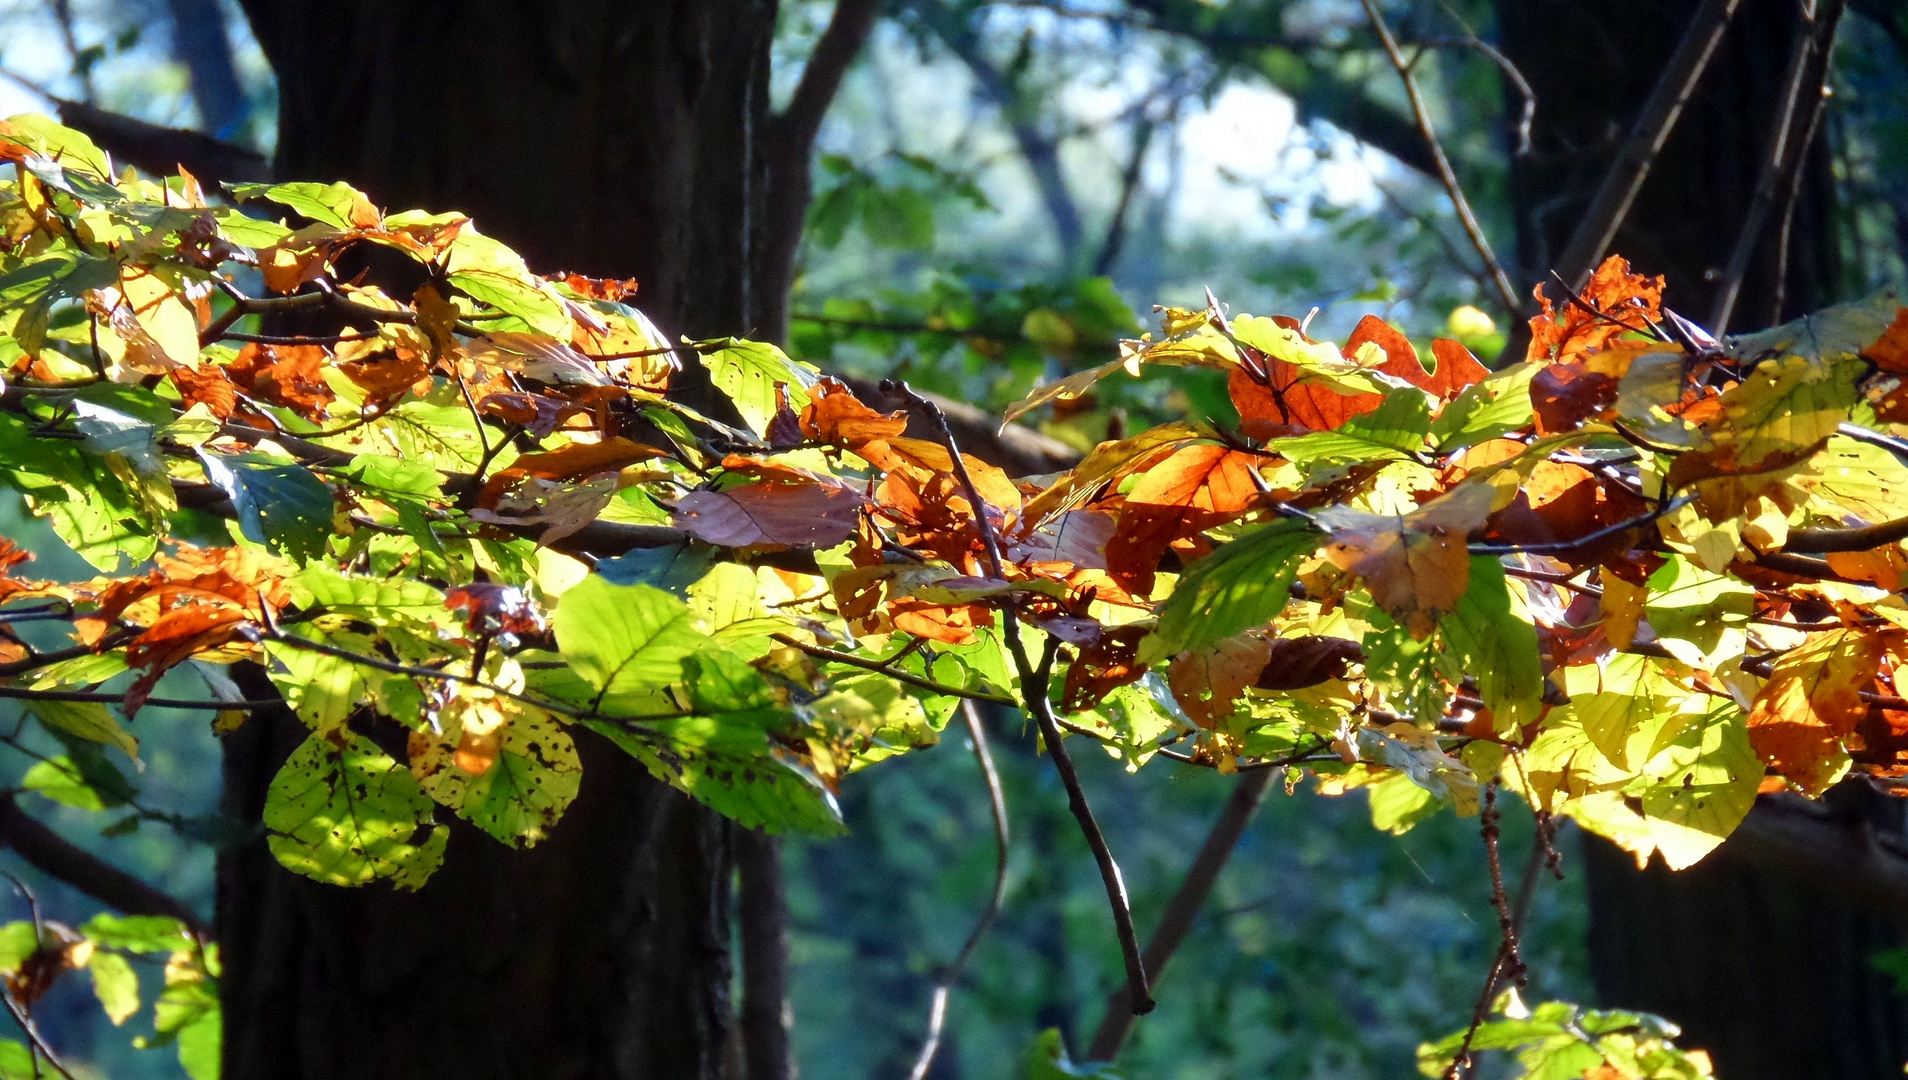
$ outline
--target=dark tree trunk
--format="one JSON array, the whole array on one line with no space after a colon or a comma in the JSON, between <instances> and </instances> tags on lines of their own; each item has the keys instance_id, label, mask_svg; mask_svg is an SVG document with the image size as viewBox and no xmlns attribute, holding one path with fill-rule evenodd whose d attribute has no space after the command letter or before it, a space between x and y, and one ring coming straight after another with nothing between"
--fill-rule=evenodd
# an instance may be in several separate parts
<instances>
[{"instance_id":1,"label":"dark tree trunk","mask_svg":"<svg viewBox=\"0 0 1908 1080\"><path fill-rule=\"evenodd\" d=\"M1591 4L1558 0L1505 0L1497 5L1503 48L1533 86L1537 99L1531 154L1512 163L1510 188L1518 232L1514 274L1525 288L1546 278L1696 8L1696 0L1636 0ZM1795 35L1795 5L1784 0L1742 0L1730 27L1611 247L1642 272L1666 276L1666 303L1692 318L1706 319L1758 182L1765 145ZM1783 318L1831 303L1840 265L1826 141L1821 131L1807 161L1791 234ZM1759 327L1774 323L1774 227L1749 267L1732 329Z\"/></svg>"},{"instance_id":2,"label":"dark tree trunk","mask_svg":"<svg viewBox=\"0 0 1908 1080\"><path fill-rule=\"evenodd\" d=\"M1870 954L1904 941L1903 924L1804 874L1754 855L1749 837L1737 837L1690 871L1672 875L1660 865L1639 873L1630 857L1594 837L1584 842L1591 904L1591 967L1602 1004L1655 1011L1685 1026L1685 1044L1710 1050L1723 1080L1789 1080L1899 1076L1908 1043L1908 1015L1890 980L1867 966ZM1505 0L1497 5L1503 47L1533 85L1538 99L1531 155L1512 164L1511 191L1518 226L1517 271L1526 286L1543 277L1567 239L1696 5L1693 0L1583 4L1561 0ZM1707 317L1760 176L1761 159L1796 30L1794 6L1783 0L1744 0L1702 82L1612 245L1641 272L1666 276L1666 304L1701 321ZM1773 222L1749 268L1731 329L1752 329L1831 303L1840 265L1831 180L1820 132L1805 164L1790 240L1786 290L1777 291ZM1900 805L1846 790L1836 794L1845 828L1900 831Z\"/></svg>"},{"instance_id":3,"label":"dark tree trunk","mask_svg":"<svg viewBox=\"0 0 1908 1080\"><path fill-rule=\"evenodd\" d=\"M246 0L248 15L280 82L279 177L353 181L384 207L467 211L483 231L520 250L533 268L639 279L638 303L672 336L741 333L758 317L750 276L763 199L760 156L774 0L689 0L644 5L598 0L475 0L454 4L405 0ZM514 851L459 823L444 867L419 894L328 888L282 871L260 841L226 853L220 863L218 929L225 957L225 1076L230 1080L360 1077L660 1077L692 1079L740 1076L729 1001L729 860L722 821L649 777L639 764L584 733L582 793L549 838L531 851ZM295 718L261 713L227 741L226 796L229 812L256 822L270 778L300 736Z\"/></svg>"}]
</instances>

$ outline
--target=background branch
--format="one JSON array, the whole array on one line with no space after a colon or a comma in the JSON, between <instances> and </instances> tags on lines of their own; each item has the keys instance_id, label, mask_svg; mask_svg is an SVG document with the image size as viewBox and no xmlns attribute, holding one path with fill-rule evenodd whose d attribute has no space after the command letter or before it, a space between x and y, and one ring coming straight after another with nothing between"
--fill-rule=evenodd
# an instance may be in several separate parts
<instances>
[{"instance_id":1,"label":"background branch","mask_svg":"<svg viewBox=\"0 0 1908 1080\"><path fill-rule=\"evenodd\" d=\"M210 940L211 928L186 904L72 844L17 807L12 796L0 798L0 841L37 869L124 914L165 916L180 920L194 935Z\"/></svg>"}]
</instances>

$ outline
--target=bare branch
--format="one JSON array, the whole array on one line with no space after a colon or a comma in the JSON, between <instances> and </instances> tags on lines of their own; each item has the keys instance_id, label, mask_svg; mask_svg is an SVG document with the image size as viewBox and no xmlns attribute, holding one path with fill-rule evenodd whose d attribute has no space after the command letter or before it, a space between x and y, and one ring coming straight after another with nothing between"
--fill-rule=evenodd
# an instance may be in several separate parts
<instances>
[{"instance_id":1,"label":"bare branch","mask_svg":"<svg viewBox=\"0 0 1908 1080\"><path fill-rule=\"evenodd\" d=\"M948 997L975 948L988 931L1000 912L1005 896L1010 833L1002 785L993 760L984 726L973 701L963 703L962 713L988 793L997 852L994 883L989 901L954 959L940 974L931 999L929 1029L921 1050L909 1074L909 1080L923 1080L937 1055L944 1026Z\"/></svg>"},{"instance_id":2,"label":"bare branch","mask_svg":"<svg viewBox=\"0 0 1908 1080\"><path fill-rule=\"evenodd\" d=\"M1401 79L1416 122L1430 150L1438 177L1451 200L1464 230L1488 271L1501 301L1510 313L1518 313L1522 307L1517 295L1474 214L1445 152L1411 70L1411 64L1404 55L1377 5L1376 0L1360 0L1388 58Z\"/></svg>"},{"instance_id":3,"label":"bare branch","mask_svg":"<svg viewBox=\"0 0 1908 1080\"><path fill-rule=\"evenodd\" d=\"M212 929L188 905L70 843L19 808L11 796L0 797L0 842L16 851L29 864L113 909L126 914L167 916L178 920L194 934L209 941Z\"/></svg>"},{"instance_id":4,"label":"bare branch","mask_svg":"<svg viewBox=\"0 0 1908 1080\"><path fill-rule=\"evenodd\" d=\"M1147 971L1156 982L1190 930L1249 823L1267 793L1276 774L1271 768L1242 772L1225 805L1148 940L1142 957ZM1114 1061L1135 1020L1124 986L1111 995L1086 1057L1094 1061Z\"/></svg>"},{"instance_id":5,"label":"bare branch","mask_svg":"<svg viewBox=\"0 0 1908 1080\"><path fill-rule=\"evenodd\" d=\"M1704 0L1672 53L1619 152L1556 264L1559 274L1574 288L1581 288L1608 251L1624 218L1699 82L1740 0Z\"/></svg>"},{"instance_id":6,"label":"bare branch","mask_svg":"<svg viewBox=\"0 0 1908 1080\"><path fill-rule=\"evenodd\" d=\"M1012 607L1001 607L1005 640L1021 680L1022 704L1036 720L1044 744L1067 791L1070 808L1096 860L1109 901L1126 968L1129 996L1134 1014L1149 1013L1155 1006L1133 924L1128 894L1116 862L1088 802L1067 749L1050 698L1052 668L1058 641L1049 637L1047 650L1038 666L1031 661L1021 636L1018 615ZM974 482L947 419L933 403L916 395L902 383L891 381L883 384L884 389L900 394L925 413L936 426L949 453L953 471L973 509L990 570L997 577L1004 576L999 542L987 514L988 506Z\"/></svg>"}]
</instances>

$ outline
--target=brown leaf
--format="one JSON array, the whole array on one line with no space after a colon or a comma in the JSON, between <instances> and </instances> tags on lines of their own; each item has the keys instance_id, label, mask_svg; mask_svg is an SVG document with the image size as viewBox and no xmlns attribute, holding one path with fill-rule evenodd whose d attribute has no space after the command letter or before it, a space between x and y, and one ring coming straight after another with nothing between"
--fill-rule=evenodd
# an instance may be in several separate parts
<instances>
[{"instance_id":1,"label":"brown leaf","mask_svg":"<svg viewBox=\"0 0 1908 1080\"><path fill-rule=\"evenodd\" d=\"M1147 668L1137 660L1138 644L1147 632L1142 626L1129 625L1104 629L1097 641L1081 648L1076 659L1068 668L1064 681L1060 705L1062 713L1072 713L1092 708L1118 687L1132 683L1143 677Z\"/></svg>"},{"instance_id":2,"label":"brown leaf","mask_svg":"<svg viewBox=\"0 0 1908 1080\"><path fill-rule=\"evenodd\" d=\"M1372 514L1336 507L1318 514L1318 520L1333 536L1322 552L1333 564L1362 578L1374 601L1420 640L1428 637L1443 616L1450 613L1469 586L1468 534L1484 522L1494 494L1487 484L1464 485L1402 517Z\"/></svg>"},{"instance_id":3,"label":"brown leaf","mask_svg":"<svg viewBox=\"0 0 1908 1080\"><path fill-rule=\"evenodd\" d=\"M724 547L834 547L852 536L865 500L857 491L840 484L812 482L799 484L749 483L719 491L692 491L678 502L674 519L677 527L706 542Z\"/></svg>"},{"instance_id":4,"label":"brown leaf","mask_svg":"<svg viewBox=\"0 0 1908 1080\"><path fill-rule=\"evenodd\" d=\"M556 482L579 480L616 471L639 462L667 456L664 451L619 436L590 443L573 443L554 451L519 456L508 469L499 470L488 477L478 501L479 507L494 509L505 492L527 478Z\"/></svg>"},{"instance_id":5,"label":"brown leaf","mask_svg":"<svg viewBox=\"0 0 1908 1080\"><path fill-rule=\"evenodd\" d=\"M1354 640L1322 635L1271 639L1267 663L1255 682L1256 687L1269 690L1297 690L1346 677L1350 664L1364 662L1362 646Z\"/></svg>"},{"instance_id":6,"label":"brown leaf","mask_svg":"<svg viewBox=\"0 0 1908 1080\"><path fill-rule=\"evenodd\" d=\"M1173 659L1166 678L1174 697L1188 717L1201 728L1223 728L1236 711L1236 704L1247 688L1255 685L1271 657L1271 642L1257 634L1247 633L1223 640L1209 649L1183 653Z\"/></svg>"}]
</instances>

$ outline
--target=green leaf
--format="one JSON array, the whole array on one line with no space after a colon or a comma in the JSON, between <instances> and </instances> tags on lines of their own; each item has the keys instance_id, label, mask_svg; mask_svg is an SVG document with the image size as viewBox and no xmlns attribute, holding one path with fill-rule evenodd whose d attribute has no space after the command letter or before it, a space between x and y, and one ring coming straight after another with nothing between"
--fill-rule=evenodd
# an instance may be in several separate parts
<instances>
[{"instance_id":1,"label":"green leaf","mask_svg":"<svg viewBox=\"0 0 1908 1080\"><path fill-rule=\"evenodd\" d=\"M1741 655L1747 644L1746 626L1754 610L1755 589L1731 577L1706 571L1681 555L1672 555L1648 578L1645 608L1649 623L1663 646L1681 662L1709 671L1731 657Z\"/></svg>"},{"instance_id":2,"label":"green leaf","mask_svg":"<svg viewBox=\"0 0 1908 1080\"><path fill-rule=\"evenodd\" d=\"M237 511L240 529L246 539L263 544L301 561L321 554L330 535L334 506L330 490L306 467L283 463L255 454L227 455L199 450L199 455L208 479L228 495Z\"/></svg>"},{"instance_id":3,"label":"green leaf","mask_svg":"<svg viewBox=\"0 0 1908 1080\"><path fill-rule=\"evenodd\" d=\"M276 202L311 220L345 231L353 231L354 208L361 203L369 204L363 194L347 184L339 182L326 185L310 182L293 182L277 184L246 183L230 185L235 197L241 201L263 198Z\"/></svg>"},{"instance_id":4,"label":"green leaf","mask_svg":"<svg viewBox=\"0 0 1908 1080\"><path fill-rule=\"evenodd\" d=\"M115 1026L120 1025L139 1010L140 1004L138 978L127 959L117 953L95 951L89 959L87 967L90 974L95 994L105 1013Z\"/></svg>"},{"instance_id":5,"label":"green leaf","mask_svg":"<svg viewBox=\"0 0 1908 1080\"><path fill-rule=\"evenodd\" d=\"M170 917L142 915L125 916L101 913L80 926L80 932L89 940L100 946L139 953L172 953L188 947L191 940L182 922Z\"/></svg>"},{"instance_id":6,"label":"green leaf","mask_svg":"<svg viewBox=\"0 0 1908 1080\"><path fill-rule=\"evenodd\" d=\"M29 703L27 709L45 725L87 741L117 748L138 765L139 740L122 726L105 704L97 702L66 702L41 700Z\"/></svg>"},{"instance_id":7,"label":"green leaf","mask_svg":"<svg viewBox=\"0 0 1908 1080\"><path fill-rule=\"evenodd\" d=\"M60 804L90 811L104 811L108 806L99 793L86 783L78 768L69 757L62 755L36 763L22 778L21 787Z\"/></svg>"},{"instance_id":8,"label":"green leaf","mask_svg":"<svg viewBox=\"0 0 1908 1080\"><path fill-rule=\"evenodd\" d=\"M442 826L431 827L432 804L410 772L364 737L337 730L327 734L314 733L292 753L269 786L263 817L271 852L286 868L316 880L339 885L361 885L380 878L391 878L408 887L418 887L441 862L448 833Z\"/></svg>"},{"instance_id":9,"label":"green leaf","mask_svg":"<svg viewBox=\"0 0 1908 1080\"><path fill-rule=\"evenodd\" d=\"M19 1041L12 1039L0 1039L0 1080L42 1080L43 1075L32 1051Z\"/></svg>"},{"instance_id":10,"label":"green leaf","mask_svg":"<svg viewBox=\"0 0 1908 1080\"><path fill-rule=\"evenodd\" d=\"M320 606L329 612L378 626L397 618L447 625L453 620L439 589L410 578L384 578L361 575L346 575L320 563L314 563L286 580L295 601L300 607Z\"/></svg>"},{"instance_id":11,"label":"green leaf","mask_svg":"<svg viewBox=\"0 0 1908 1080\"><path fill-rule=\"evenodd\" d=\"M81 168L103 179L111 179L112 173L109 158L92 140L82 133L59 124L47 116L36 114L18 114L5 119L6 133L0 133L0 140L22 145L43 157L56 161L69 168Z\"/></svg>"},{"instance_id":12,"label":"green leaf","mask_svg":"<svg viewBox=\"0 0 1908 1080\"><path fill-rule=\"evenodd\" d=\"M1529 394L1529 384L1543 365L1526 362L1494 373L1466 388L1444 408L1431 426L1430 437L1440 452L1449 452L1502 436L1529 426L1535 417Z\"/></svg>"},{"instance_id":13,"label":"green leaf","mask_svg":"<svg viewBox=\"0 0 1908 1080\"><path fill-rule=\"evenodd\" d=\"M1373 828L1395 835L1405 834L1419 822L1436 813L1445 804L1403 772L1388 775L1367 786Z\"/></svg>"},{"instance_id":14,"label":"green leaf","mask_svg":"<svg viewBox=\"0 0 1908 1080\"><path fill-rule=\"evenodd\" d=\"M369 694L364 668L339 656L269 640L264 645L273 662L269 672L274 683L303 722L315 732L322 733L343 725L348 716ZM372 643L358 634L331 635L339 646L361 653L370 650ZM286 628L287 634L306 641L322 642L328 637L312 626L299 625Z\"/></svg>"},{"instance_id":15,"label":"green leaf","mask_svg":"<svg viewBox=\"0 0 1908 1080\"><path fill-rule=\"evenodd\" d=\"M1038 1035L1030 1049L1026 1080L1120 1080L1123 1074L1110 1063L1093 1062L1073 1063L1067 1054L1061 1032L1056 1028L1049 1028Z\"/></svg>"},{"instance_id":16,"label":"green leaf","mask_svg":"<svg viewBox=\"0 0 1908 1080\"><path fill-rule=\"evenodd\" d=\"M1766 769L1751 745L1744 712L1732 702L1723 699L1697 725L1686 727L1664 755L1666 762L1652 762L1650 771L1662 774L1642 793L1642 813L1651 820L1657 846L1671 870L1680 870L1698 861L1734 832L1753 805Z\"/></svg>"},{"instance_id":17,"label":"green leaf","mask_svg":"<svg viewBox=\"0 0 1908 1080\"><path fill-rule=\"evenodd\" d=\"M1315 551L1325 535L1303 519L1284 518L1230 542L1197 562L1181 577L1161 614L1157 631L1142 642L1141 661L1152 663L1182 651L1203 648L1275 618L1290 600L1290 586L1301 558Z\"/></svg>"},{"instance_id":18,"label":"green leaf","mask_svg":"<svg viewBox=\"0 0 1908 1080\"><path fill-rule=\"evenodd\" d=\"M1494 557L1472 555L1469 586L1451 613L1440 620L1438 634L1463 671L1475 677L1481 698L1492 711L1498 732L1514 731L1540 714L1545 677L1535 628L1518 604L1515 611L1502 566Z\"/></svg>"},{"instance_id":19,"label":"green leaf","mask_svg":"<svg viewBox=\"0 0 1908 1080\"><path fill-rule=\"evenodd\" d=\"M10 973L17 972L24 961L38 949L39 940L33 923L21 921L0 926L0 972Z\"/></svg>"},{"instance_id":20,"label":"green leaf","mask_svg":"<svg viewBox=\"0 0 1908 1080\"><path fill-rule=\"evenodd\" d=\"M177 1055L181 1066L192 1080L219 1080L222 1056L222 1011L215 1001L193 1021L181 1027L177 1034Z\"/></svg>"},{"instance_id":21,"label":"green leaf","mask_svg":"<svg viewBox=\"0 0 1908 1080\"><path fill-rule=\"evenodd\" d=\"M695 630L689 609L681 600L648 585L615 586L594 573L563 594L551 623L562 658L597 691L605 711L616 712L615 698L626 695L638 696L676 682L682 673L681 660L713 645L706 636Z\"/></svg>"},{"instance_id":22,"label":"green leaf","mask_svg":"<svg viewBox=\"0 0 1908 1080\"><path fill-rule=\"evenodd\" d=\"M1279 454L1303 467L1319 463L1356 463L1406 458L1422 449L1432 424L1426 395L1412 390L1399 390L1388 394L1379 408L1349 420L1338 429L1272 440L1266 444L1266 451Z\"/></svg>"},{"instance_id":23,"label":"green leaf","mask_svg":"<svg viewBox=\"0 0 1908 1080\"><path fill-rule=\"evenodd\" d=\"M863 192L860 203L863 228L872 242L878 246L896 249L924 250L932 247L935 235L934 214L932 204L925 194L913 188L903 187L886 188L872 187Z\"/></svg>"},{"instance_id":24,"label":"green leaf","mask_svg":"<svg viewBox=\"0 0 1908 1080\"><path fill-rule=\"evenodd\" d=\"M571 737L541 710L524 709L513 716L498 733L500 740L496 758L480 776L469 775L450 760L454 748L440 744L429 754L418 758L414 766L425 773L421 787L433 798L503 842L529 848L545 837L573 800L580 786L581 764Z\"/></svg>"},{"instance_id":25,"label":"green leaf","mask_svg":"<svg viewBox=\"0 0 1908 1080\"><path fill-rule=\"evenodd\" d=\"M756 435L766 437L768 426L777 411L777 385L785 387L791 408L798 412L811 401L807 390L818 380L814 366L790 360L779 348L766 343L729 339L723 347L706 356L703 361L715 386L729 397L744 420Z\"/></svg>"}]
</instances>

